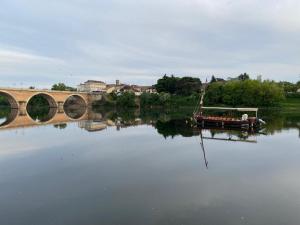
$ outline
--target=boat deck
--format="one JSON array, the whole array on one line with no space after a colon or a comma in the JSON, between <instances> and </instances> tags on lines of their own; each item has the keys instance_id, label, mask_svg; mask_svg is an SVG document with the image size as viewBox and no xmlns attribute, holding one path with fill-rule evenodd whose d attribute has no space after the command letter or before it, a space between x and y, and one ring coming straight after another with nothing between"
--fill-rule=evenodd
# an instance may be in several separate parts
<instances>
[{"instance_id":1,"label":"boat deck","mask_svg":"<svg viewBox=\"0 0 300 225\"><path fill-rule=\"evenodd\" d=\"M246 127L244 126L251 127L255 127L258 125L258 121L256 117L250 117L246 120L242 120L237 118L220 116L212 116L196 115L195 118L198 124L202 125L202 126L206 125L210 125L222 127Z\"/></svg>"}]
</instances>

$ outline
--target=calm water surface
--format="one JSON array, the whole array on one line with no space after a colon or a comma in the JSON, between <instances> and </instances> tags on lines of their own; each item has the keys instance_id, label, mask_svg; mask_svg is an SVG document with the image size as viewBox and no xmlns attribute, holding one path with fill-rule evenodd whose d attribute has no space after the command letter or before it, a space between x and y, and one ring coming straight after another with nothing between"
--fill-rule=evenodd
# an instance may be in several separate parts
<instances>
[{"instance_id":1,"label":"calm water surface","mask_svg":"<svg viewBox=\"0 0 300 225\"><path fill-rule=\"evenodd\" d=\"M264 129L257 133L234 131L225 131L206 129L201 131L190 126L185 113L139 112L104 112L100 110L84 112L52 112L52 116L46 115L42 111L31 114L32 118L23 113L2 109L0 119L0 204L0 225L84 225L88 224L123 225L233 225L237 224L266 225L300 225L300 112L266 112L263 117L269 123ZM200 146L202 140L204 149Z\"/></svg>"}]
</instances>

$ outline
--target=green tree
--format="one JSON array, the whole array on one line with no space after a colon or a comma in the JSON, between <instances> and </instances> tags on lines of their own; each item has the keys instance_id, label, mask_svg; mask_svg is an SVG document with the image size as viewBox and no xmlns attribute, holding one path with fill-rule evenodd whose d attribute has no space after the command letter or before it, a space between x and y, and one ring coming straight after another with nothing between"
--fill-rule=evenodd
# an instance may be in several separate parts
<instances>
[{"instance_id":1,"label":"green tree","mask_svg":"<svg viewBox=\"0 0 300 225\"><path fill-rule=\"evenodd\" d=\"M66 85L63 83L57 83L59 84L54 84L51 89L51 90L66 91L76 91L76 88L70 87Z\"/></svg>"},{"instance_id":2,"label":"green tree","mask_svg":"<svg viewBox=\"0 0 300 225\"><path fill-rule=\"evenodd\" d=\"M223 88L223 84L218 82L212 82L207 88L205 98L205 104L209 104L212 105L217 104L221 104L222 102L222 96L224 92Z\"/></svg>"},{"instance_id":3,"label":"green tree","mask_svg":"<svg viewBox=\"0 0 300 225\"><path fill-rule=\"evenodd\" d=\"M199 78L187 77L183 77L181 78L172 76L170 77L164 74L163 78L162 78L158 80L156 86L155 84L156 90L160 93L167 93L179 95L183 95L185 96L200 92L201 86L201 82Z\"/></svg>"},{"instance_id":4,"label":"green tree","mask_svg":"<svg viewBox=\"0 0 300 225\"><path fill-rule=\"evenodd\" d=\"M117 106L126 107L136 107L135 100L135 94L131 92L125 92L121 94L117 97L117 102L116 100Z\"/></svg>"},{"instance_id":5,"label":"green tree","mask_svg":"<svg viewBox=\"0 0 300 225\"><path fill-rule=\"evenodd\" d=\"M296 92L298 88L297 84L291 83L292 82L282 81L284 82L279 82L279 86L280 84L283 88L285 93L291 93Z\"/></svg>"},{"instance_id":6,"label":"green tree","mask_svg":"<svg viewBox=\"0 0 300 225\"><path fill-rule=\"evenodd\" d=\"M170 77L165 74L162 78L158 80L156 85L155 86L156 90L160 93L161 92L166 92L171 94L175 94L176 90L177 82L179 79L180 78L174 77L172 74L171 77Z\"/></svg>"},{"instance_id":7,"label":"green tree","mask_svg":"<svg viewBox=\"0 0 300 225\"><path fill-rule=\"evenodd\" d=\"M218 82L217 81L217 80L214 75L212 75L210 83Z\"/></svg>"},{"instance_id":8,"label":"green tree","mask_svg":"<svg viewBox=\"0 0 300 225\"><path fill-rule=\"evenodd\" d=\"M187 77L183 77L177 80L176 91L175 93L179 95L183 95L186 96L191 95L195 93L199 93L201 89L201 82L199 78Z\"/></svg>"},{"instance_id":9,"label":"green tree","mask_svg":"<svg viewBox=\"0 0 300 225\"><path fill-rule=\"evenodd\" d=\"M215 105L222 104L234 106L273 106L277 104L284 99L284 92L282 87L276 83L271 81L266 81L260 82L256 80L233 80L225 83L216 82L209 85L206 92L205 99L205 104Z\"/></svg>"},{"instance_id":10,"label":"green tree","mask_svg":"<svg viewBox=\"0 0 300 225\"><path fill-rule=\"evenodd\" d=\"M246 73L242 74L241 73L238 77L238 80L242 80L243 81L251 79L250 78L250 76Z\"/></svg>"}]
</instances>

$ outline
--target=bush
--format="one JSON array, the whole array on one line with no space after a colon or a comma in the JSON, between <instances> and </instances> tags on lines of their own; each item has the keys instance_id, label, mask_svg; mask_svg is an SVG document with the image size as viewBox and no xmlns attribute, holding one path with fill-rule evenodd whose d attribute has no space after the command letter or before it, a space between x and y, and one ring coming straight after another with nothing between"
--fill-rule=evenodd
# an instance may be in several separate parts
<instances>
[{"instance_id":1,"label":"bush","mask_svg":"<svg viewBox=\"0 0 300 225\"><path fill-rule=\"evenodd\" d=\"M142 93L142 95L140 97L140 102L141 106L164 106L169 104L170 102L171 96L169 93L165 93L164 92L160 93Z\"/></svg>"},{"instance_id":2,"label":"bush","mask_svg":"<svg viewBox=\"0 0 300 225\"><path fill-rule=\"evenodd\" d=\"M284 92L282 87L274 82L270 81L266 81L262 82L255 80L233 80L225 83L217 82L212 83L208 86L205 97L205 104L212 105L218 105L222 104L234 106L272 106L276 105L284 99Z\"/></svg>"},{"instance_id":3,"label":"bush","mask_svg":"<svg viewBox=\"0 0 300 225\"><path fill-rule=\"evenodd\" d=\"M300 93L296 92L294 93L287 93L286 96L288 98L299 98L300 100Z\"/></svg>"},{"instance_id":4,"label":"bush","mask_svg":"<svg viewBox=\"0 0 300 225\"><path fill-rule=\"evenodd\" d=\"M117 97L116 102L117 106L126 107L136 107L135 100L135 94L131 92L125 92L123 93L122 93L118 96Z\"/></svg>"}]
</instances>

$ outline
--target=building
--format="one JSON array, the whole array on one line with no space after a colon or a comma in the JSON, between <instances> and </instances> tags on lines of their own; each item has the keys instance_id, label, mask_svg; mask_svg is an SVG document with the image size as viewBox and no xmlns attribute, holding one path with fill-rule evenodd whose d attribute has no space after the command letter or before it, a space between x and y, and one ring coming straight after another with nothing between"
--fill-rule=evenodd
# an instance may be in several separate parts
<instances>
[{"instance_id":1,"label":"building","mask_svg":"<svg viewBox=\"0 0 300 225\"><path fill-rule=\"evenodd\" d=\"M124 85L120 90L120 92L131 92L135 94L135 96L139 96L143 93L145 92L146 93L157 93L155 88L152 86L147 86L131 85Z\"/></svg>"},{"instance_id":2,"label":"building","mask_svg":"<svg viewBox=\"0 0 300 225\"><path fill-rule=\"evenodd\" d=\"M121 89L125 86L126 86L125 84L121 84L119 80L118 81L117 79L115 84L107 84L107 88L106 86L105 92L109 94L113 92L118 93L119 93Z\"/></svg>"},{"instance_id":3,"label":"building","mask_svg":"<svg viewBox=\"0 0 300 225\"><path fill-rule=\"evenodd\" d=\"M77 90L83 92L105 92L106 87L107 87L106 83L105 83L101 81L89 80L85 82L79 85L78 84Z\"/></svg>"},{"instance_id":4,"label":"building","mask_svg":"<svg viewBox=\"0 0 300 225\"><path fill-rule=\"evenodd\" d=\"M140 96L143 92L150 93L156 93L156 90L154 86L147 86L131 85L123 84L118 80L116 80L115 84L107 84L101 81L89 80L77 86L77 90L83 92L100 92L109 94L115 92L113 93L132 92L137 96Z\"/></svg>"},{"instance_id":5,"label":"building","mask_svg":"<svg viewBox=\"0 0 300 225\"><path fill-rule=\"evenodd\" d=\"M155 86L140 86L142 92L151 93L157 93Z\"/></svg>"}]
</instances>

